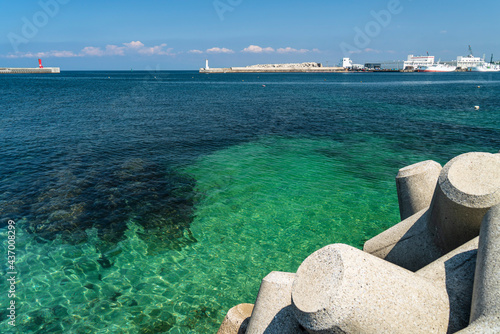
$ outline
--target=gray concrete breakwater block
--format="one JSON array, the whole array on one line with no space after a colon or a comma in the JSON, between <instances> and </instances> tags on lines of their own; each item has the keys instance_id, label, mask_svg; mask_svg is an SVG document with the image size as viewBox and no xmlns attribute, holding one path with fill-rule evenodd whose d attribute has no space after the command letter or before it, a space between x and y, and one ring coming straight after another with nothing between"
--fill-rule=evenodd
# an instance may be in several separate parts
<instances>
[{"instance_id":1,"label":"gray concrete breakwater block","mask_svg":"<svg viewBox=\"0 0 500 334\"><path fill-rule=\"evenodd\" d=\"M424 209L429 207L442 167L439 163L431 160L427 160L400 169L396 177L396 184L401 220L403 220Z\"/></svg>"},{"instance_id":2,"label":"gray concrete breakwater block","mask_svg":"<svg viewBox=\"0 0 500 334\"><path fill-rule=\"evenodd\" d=\"M279 333L300 334L305 333L295 317L291 303L291 293L292 285L296 274L290 273L273 271L265 277L262 281L248 327L246 334L281 334Z\"/></svg>"},{"instance_id":3,"label":"gray concrete breakwater block","mask_svg":"<svg viewBox=\"0 0 500 334\"><path fill-rule=\"evenodd\" d=\"M452 159L444 166L439 178L433 200L429 226L436 239L437 244L443 249L445 253L450 251L479 235L479 231L482 219L488 210L496 204L500 203L500 155L480 152L472 152L460 155Z\"/></svg>"},{"instance_id":4,"label":"gray concrete breakwater block","mask_svg":"<svg viewBox=\"0 0 500 334\"><path fill-rule=\"evenodd\" d=\"M364 245L363 250L368 253L400 266L411 271L415 271L420 269L442 256L442 250L435 245L433 238L428 228L428 222L430 213L429 208L422 210L367 241Z\"/></svg>"},{"instance_id":5,"label":"gray concrete breakwater block","mask_svg":"<svg viewBox=\"0 0 500 334\"><path fill-rule=\"evenodd\" d=\"M222 323L217 333L218 334L245 334L247 329L248 324L254 305L250 304L244 303L235 306L229 310Z\"/></svg>"},{"instance_id":6,"label":"gray concrete breakwater block","mask_svg":"<svg viewBox=\"0 0 500 334\"><path fill-rule=\"evenodd\" d=\"M365 251L381 258L410 270L415 271L421 268L477 236L482 218L489 208L500 202L500 155L480 152L473 152L460 155L449 161L441 171L430 207L426 210L422 210L389 229L367 241L364 246Z\"/></svg>"},{"instance_id":7,"label":"gray concrete breakwater block","mask_svg":"<svg viewBox=\"0 0 500 334\"><path fill-rule=\"evenodd\" d=\"M469 322L476 260L479 236L443 256L415 273L416 274L433 282L435 286L445 291L448 296L448 306L449 314L448 333L453 333L468 326Z\"/></svg>"},{"instance_id":8,"label":"gray concrete breakwater block","mask_svg":"<svg viewBox=\"0 0 500 334\"><path fill-rule=\"evenodd\" d=\"M479 237L479 243L473 291L470 324L467 328L459 333L500 333L500 205L496 205L488 211L483 220Z\"/></svg>"},{"instance_id":9,"label":"gray concrete breakwater block","mask_svg":"<svg viewBox=\"0 0 500 334\"><path fill-rule=\"evenodd\" d=\"M430 281L402 268L350 246L341 244L333 244L325 247L313 253L299 266L292 290L292 300L298 321L310 333L445 333L448 326L448 304L446 291L437 287Z\"/></svg>"}]
</instances>

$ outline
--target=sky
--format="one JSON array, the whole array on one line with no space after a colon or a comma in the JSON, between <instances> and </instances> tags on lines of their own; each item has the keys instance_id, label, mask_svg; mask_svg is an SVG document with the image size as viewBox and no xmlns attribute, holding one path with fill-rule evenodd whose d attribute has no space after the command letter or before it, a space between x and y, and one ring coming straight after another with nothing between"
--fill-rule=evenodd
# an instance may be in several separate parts
<instances>
[{"instance_id":1,"label":"sky","mask_svg":"<svg viewBox=\"0 0 500 334\"><path fill-rule=\"evenodd\" d=\"M468 55L468 46L471 45L475 56L500 59L500 19L500 0L484 0L478 3L460 0L370 0L349 1L327 0L308 1L288 0L90 0L24 0L12 1L2 0L0 7L0 67L37 67L37 58L42 58L44 66L57 66L64 70L195 70L205 66L205 59L209 60L209 67L229 67L268 63L319 62L326 66L338 65L343 57L349 57L356 63L405 60L408 54L423 55L427 53L445 61Z\"/></svg>"}]
</instances>

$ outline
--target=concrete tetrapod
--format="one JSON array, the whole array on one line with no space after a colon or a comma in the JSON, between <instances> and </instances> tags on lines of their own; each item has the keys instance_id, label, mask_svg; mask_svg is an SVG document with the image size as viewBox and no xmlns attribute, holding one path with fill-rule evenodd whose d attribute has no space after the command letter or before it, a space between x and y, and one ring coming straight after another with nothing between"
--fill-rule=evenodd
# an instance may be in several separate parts
<instances>
[{"instance_id":1,"label":"concrete tetrapod","mask_svg":"<svg viewBox=\"0 0 500 334\"><path fill-rule=\"evenodd\" d=\"M254 309L251 316L246 334L279 334L283 333L296 334L300 334L304 333L295 317L291 304L291 290L295 274L291 273L273 271L265 277L262 281L256 301Z\"/></svg>"},{"instance_id":2,"label":"concrete tetrapod","mask_svg":"<svg viewBox=\"0 0 500 334\"><path fill-rule=\"evenodd\" d=\"M442 166L438 163L431 160L426 160L400 169L396 177L396 184L401 220L404 220L409 217L425 208L429 207L438 179Z\"/></svg>"},{"instance_id":3,"label":"concrete tetrapod","mask_svg":"<svg viewBox=\"0 0 500 334\"><path fill-rule=\"evenodd\" d=\"M433 198L432 209L429 222L431 230L436 239L437 244L443 249L445 253L450 251L479 235L480 225L484 216L489 209L500 202L500 155L478 152L473 152L460 155L449 161L444 167L440 175L435 194Z\"/></svg>"},{"instance_id":4,"label":"concrete tetrapod","mask_svg":"<svg viewBox=\"0 0 500 334\"><path fill-rule=\"evenodd\" d=\"M322 248L305 259L298 269L292 290L292 300L298 321L310 333L427 333L446 333L448 324L447 296L445 290L438 288L431 282L409 271L350 246L341 244L334 244Z\"/></svg>"},{"instance_id":5,"label":"concrete tetrapod","mask_svg":"<svg viewBox=\"0 0 500 334\"><path fill-rule=\"evenodd\" d=\"M421 268L477 236L482 218L489 208L500 202L500 155L480 152L473 152L460 155L449 161L441 171L431 204L427 211L423 210L367 241L364 246L365 251L410 270L415 271Z\"/></svg>"},{"instance_id":6,"label":"concrete tetrapod","mask_svg":"<svg viewBox=\"0 0 500 334\"><path fill-rule=\"evenodd\" d=\"M412 271L417 271L442 256L442 250L435 245L433 238L428 228L428 224L430 212L429 207L406 219L367 241L364 245L363 250L373 255Z\"/></svg>"},{"instance_id":7,"label":"concrete tetrapod","mask_svg":"<svg viewBox=\"0 0 500 334\"><path fill-rule=\"evenodd\" d=\"M447 292L448 298L449 321L448 326L448 333L454 333L468 326L469 322L475 269L479 236L470 241L443 256L415 273L415 274L430 280L437 287Z\"/></svg>"},{"instance_id":8,"label":"concrete tetrapod","mask_svg":"<svg viewBox=\"0 0 500 334\"><path fill-rule=\"evenodd\" d=\"M500 205L497 205L490 209L483 219L480 233L472 300L470 324L467 328L459 332L461 334L500 333Z\"/></svg>"},{"instance_id":9,"label":"concrete tetrapod","mask_svg":"<svg viewBox=\"0 0 500 334\"><path fill-rule=\"evenodd\" d=\"M230 309L224 319L217 333L218 334L242 334L246 333L247 328L248 324L254 305L252 304L239 304Z\"/></svg>"}]
</instances>

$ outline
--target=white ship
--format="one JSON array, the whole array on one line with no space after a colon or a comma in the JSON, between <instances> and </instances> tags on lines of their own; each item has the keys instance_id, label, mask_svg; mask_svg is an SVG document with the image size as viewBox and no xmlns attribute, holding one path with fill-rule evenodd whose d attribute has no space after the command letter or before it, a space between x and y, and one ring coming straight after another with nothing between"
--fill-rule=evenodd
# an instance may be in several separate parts
<instances>
[{"instance_id":1,"label":"white ship","mask_svg":"<svg viewBox=\"0 0 500 334\"><path fill-rule=\"evenodd\" d=\"M500 65L496 64L493 63L493 53L491 56L490 62L488 63L484 61L479 64L475 66L470 67L469 70L472 72L500 72Z\"/></svg>"},{"instance_id":2,"label":"white ship","mask_svg":"<svg viewBox=\"0 0 500 334\"><path fill-rule=\"evenodd\" d=\"M406 70L416 70L419 68L417 67L428 66L434 64L434 56L429 56L427 53L427 56L420 56L408 55L406 62L405 60L403 69Z\"/></svg>"},{"instance_id":3,"label":"white ship","mask_svg":"<svg viewBox=\"0 0 500 334\"><path fill-rule=\"evenodd\" d=\"M500 65L497 65L489 63L483 63L478 66L470 67L470 71L473 72L500 72Z\"/></svg>"},{"instance_id":4,"label":"white ship","mask_svg":"<svg viewBox=\"0 0 500 334\"><path fill-rule=\"evenodd\" d=\"M452 72L456 70L456 66L453 66L445 64L436 63L431 65L425 66L419 66L417 70L419 72Z\"/></svg>"}]
</instances>

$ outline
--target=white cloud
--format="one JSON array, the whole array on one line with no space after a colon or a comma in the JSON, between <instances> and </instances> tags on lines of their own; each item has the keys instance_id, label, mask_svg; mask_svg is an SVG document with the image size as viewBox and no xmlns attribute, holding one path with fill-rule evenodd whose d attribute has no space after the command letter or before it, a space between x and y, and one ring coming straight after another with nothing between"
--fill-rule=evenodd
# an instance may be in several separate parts
<instances>
[{"instance_id":1,"label":"white cloud","mask_svg":"<svg viewBox=\"0 0 500 334\"><path fill-rule=\"evenodd\" d=\"M114 55L124 56L125 54L125 47L121 47L114 45L107 45L103 51L100 47L94 47L90 46L83 48L79 54L81 56L99 56L97 57L106 56L116 56Z\"/></svg>"},{"instance_id":2,"label":"white cloud","mask_svg":"<svg viewBox=\"0 0 500 334\"><path fill-rule=\"evenodd\" d=\"M269 47L263 48L259 46L255 45L251 45L246 48L243 49L242 52L255 53L274 52L276 51L273 48Z\"/></svg>"},{"instance_id":3,"label":"white cloud","mask_svg":"<svg viewBox=\"0 0 500 334\"><path fill-rule=\"evenodd\" d=\"M77 56L74 52L70 51L52 51L48 54L53 57L62 57L60 58L67 57L77 57Z\"/></svg>"},{"instance_id":4,"label":"white cloud","mask_svg":"<svg viewBox=\"0 0 500 334\"><path fill-rule=\"evenodd\" d=\"M316 48L312 50L304 49L297 49L290 47L283 48L279 48L275 49L271 47L265 47L265 48L255 45L251 45L246 48L245 48L240 52L255 53L272 53L276 52L281 54L288 53L298 53L317 52L317 53L321 52L320 50Z\"/></svg>"},{"instance_id":5,"label":"white cloud","mask_svg":"<svg viewBox=\"0 0 500 334\"><path fill-rule=\"evenodd\" d=\"M67 57L92 57L115 56L124 56L128 54L132 54L137 53L141 55L151 56L154 55L176 55L172 52L173 48L166 48L167 44L164 43L159 45L148 47L139 41L132 41L129 43L123 43L123 46L113 45L107 45L103 48L99 47L89 46L85 47L78 53L71 51L59 51L55 50L46 52L40 52L36 53L30 52L9 54L1 57L10 58L33 58L37 57L39 58L60 57L58 58Z\"/></svg>"},{"instance_id":6,"label":"white cloud","mask_svg":"<svg viewBox=\"0 0 500 334\"><path fill-rule=\"evenodd\" d=\"M2 57L9 58L46 58L55 57L60 58L77 57L78 55L71 51L67 51L51 50L53 51L32 53L33 52L20 53L10 54L6 56Z\"/></svg>"},{"instance_id":7,"label":"white cloud","mask_svg":"<svg viewBox=\"0 0 500 334\"><path fill-rule=\"evenodd\" d=\"M281 48L277 49L277 52L280 53L306 53L310 51L307 49L297 49L289 47L285 47L287 48Z\"/></svg>"},{"instance_id":8,"label":"white cloud","mask_svg":"<svg viewBox=\"0 0 500 334\"><path fill-rule=\"evenodd\" d=\"M392 54L395 53L393 50L383 51L371 48L366 48L362 50L349 50L348 53L351 54L369 53L374 53L379 54L384 52Z\"/></svg>"},{"instance_id":9,"label":"white cloud","mask_svg":"<svg viewBox=\"0 0 500 334\"><path fill-rule=\"evenodd\" d=\"M93 47L90 46L83 48L80 53L81 56L102 56L104 55L104 51L101 48L97 47Z\"/></svg>"},{"instance_id":10,"label":"white cloud","mask_svg":"<svg viewBox=\"0 0 500 334\"><path fill-rule=\"evenodd\" d=\"M234 53L234 51L230 49L224 48L214 47L210 49L207 49L206 52L208 53Z\"/></svg>"},{"instance_id":11,"label":"white cloud","mask_svg":"<svg viewBox=\"0 0 500 334\"><path fill-rule=\"evenodd\" d=\"M142 42L138 41L132 41L129 43L123 43L127 48L136 49L140 49L144 47L144 44Z\"/></svg>"},{"instance_id":12,"label":"white cloud","mask_svg":"<svg viewBox=\"0 0 500 334\"><path fill-rule=\"evenodd\" d=\"M104 47L86 46L78 52L64 50L62 51L55 50L44 52L34 52L16 53L5 55L0 55L0 57L7 58L45 58L56 57L60 58L69 57L94 57L117 56L124 56L133 54L145 56L173 56L180 53L174 53L172 48L167 48L167 44L164 43L159 45L147 46L140 41L132 41L127 43L122 43L122 45L117 45L109 44ZM322 52L318 49L297 49L290 47L276 49L271 47L263 47L256 45L249 45L240 52L253 53L278 53L282 54L289 53L293 53ZM197 49L193 49L186 52L190 54L233 54L234 50L226 48L214 47L204 51ZM364 52L376 52L376 50L369 49L365 49Z\"/></svg>"},{"instance_id":13,"label":"white cloud","mask_svg":"<svg viewBox=\"0 0 500 334\"><path fill-rule=\"evenodd\" d=\"M115 45L107 45L105 51L105 55L110 55L110 56L114 55L118 55L122 56L126 54L125 53L124 47L120 47Z\"/></svg>"},{"instance_id":14,"label":"white cloud","mask_svg":"<svg viewBox=\"0 0 500 334\"><path fill-rule=\"evenodd\" d=\"M374 49L370 48L366 48L362 51L369 53L381 53L381 51L379 50Z\"/></svg>"},{"instance_id":15,"label":"white cloud","mask_svg":"<svg viewBox=\"0 0 500 334\"><path fill-rule=\"evenodd\" d=\"M125 54L136 53L149 56L154 55L173 55L172 48L166 49L164 48L168 45L164 43L160 45L150 47L146 47L142 42L138 41L132 41L129 43L123 43L124 46L111 45L107 45L104 51L98 47L85 47L81 52L81 56L124 56Z\"/></svg>"},{"instance_id":16,"label":"white cloud","mask_svg":"<svg viewBox=\"0 0 500 334\"><path fill-rule=\"evenodd\" d=\"M353 54L357 54L362 53L362 51L358 49L354 49L356 50L350 50L346 53Z\"/></svg>"},{"instance_id":17,"label":"white cloud","mask_svg":"<svg viewBox=\"0 0 500 334\"><path fill-rule=\"evenodd\" d=\"M443 34L447 34L447 30L441 30L440 33Z\"/></svg>"},{"instance_id":18,"label":"white cloud","mask_svg":"<svg viewBox=\"0 0 500 334\"><path fill-rule=\"evenodd\" d=\"M170 51L174 50L172 48L164 49L167 45L168 44L163 43L163 44L151 47L142 47L137 49L137 53L144 55L172 55L174 54Z\"/></svg>"}]
</instances>

